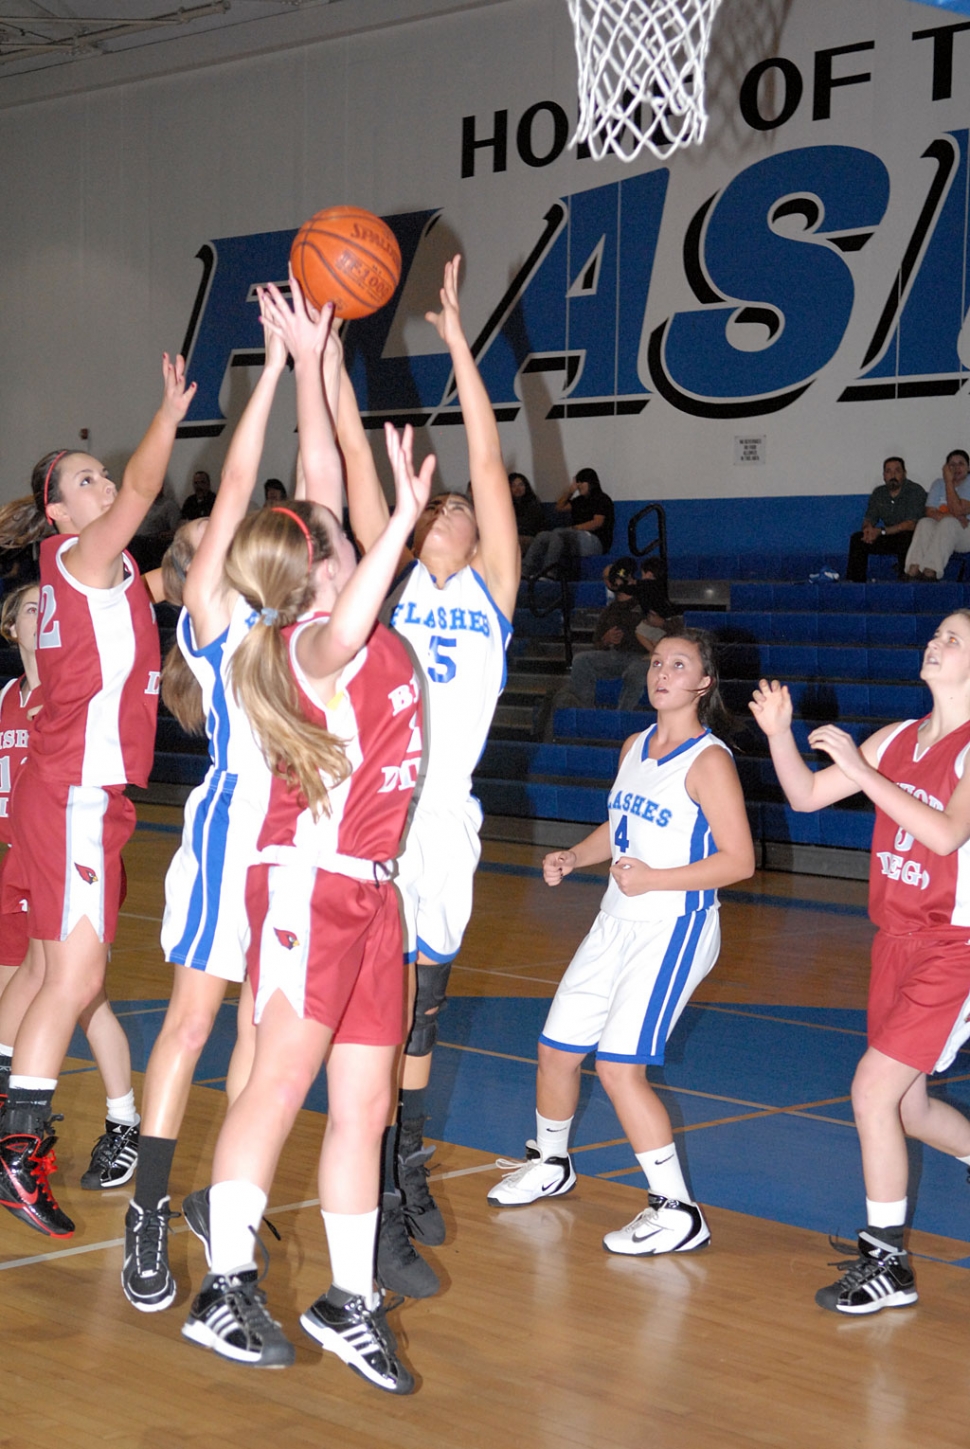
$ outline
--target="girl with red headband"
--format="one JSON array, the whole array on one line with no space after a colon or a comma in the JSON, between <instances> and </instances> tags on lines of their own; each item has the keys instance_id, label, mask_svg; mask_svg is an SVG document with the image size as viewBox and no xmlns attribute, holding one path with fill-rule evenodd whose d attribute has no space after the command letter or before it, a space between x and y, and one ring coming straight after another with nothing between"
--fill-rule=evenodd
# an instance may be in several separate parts
<instances>
[{"instance_id":1,"label":"girl with red headband","mask_svg":"<svg viewBox=\"0 0 970 1449\"><path fill-rule=\"evenodd\" d=\"M123 888L121 851L135 827L134 807L124 794L126 784L146 785L153 759L160 667L158 639L149 594L126 548L162 486L178 427L195 392L185 384L183 360L163 356L164 400L116 486L96 458L67 449L46 455L34 469L31 501L10 504L0 515L0 535L52 532L40 545L41 610L36 654L45 702L18 785L16 808L32 825L18 836L19 867L29 908L28 932L43 945L44 979L16 1034L8 1097L0 1130L0 1203L37 1231L62 1238L73 1234L74 1224L53 1199L48 1180L53 1166L52 1097L75 1024L102 989Z\"/></svg>"}]
</instances>

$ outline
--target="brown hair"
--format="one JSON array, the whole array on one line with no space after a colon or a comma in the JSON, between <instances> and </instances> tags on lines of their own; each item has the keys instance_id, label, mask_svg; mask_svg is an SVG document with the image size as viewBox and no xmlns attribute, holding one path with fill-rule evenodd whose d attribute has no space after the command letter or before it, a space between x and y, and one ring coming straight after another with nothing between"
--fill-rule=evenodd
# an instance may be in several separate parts
<instances>
[{"instance_id":1,"label":"brown hair","mask_svg":"<svg viewBox=\"0 0 970 1449\"><path fill-rule=\"evenodd\" d=\"M161 674L161 700L186 733L196 736L205 732L205 721L201 687L176 641L166 653ZM166 601L178 607L182 605L182 591L188 569L196 550L191 541L193 531L192 522L181 524L162 558L161 567L162 583Z\"/></svg>"},{"instance_id":2,"label":"brown hair","mask_svg":"<svg viewBox=\"0 0 970 1449\"><path fill-rule=\"evenodd\" d=\"M0 549L18 549L34 543L56 531L47 516L47 505L61 500L59 480L64 458L76 451L57 449L47 453L35 464L31 478L31 493L0 508Z\"/></svg>"},{"instance_id":3,"label":"brown hair","mask_svg":"<svg viewBox=\"0 0 970 1449\"><path fill-rule=\"evenodd\" d=\"M342 741L313 723L303 713L282 630L311 608L315 590L313 572L316 564L333 556L333 543L329 528L340 526L324 510L301 500L291 500L286 509L264 509L247 516L236 531L224 565L228 583L260 614L232 657L229 674L235 697L246 712L270 768L300 792L313 814L329 813L328 786L336 786L352 772Z\"/></svg>"},{"instance_id":4,"label":"brown hair","mask_svg":"<svg viewBox=\"0 0 970 1449\"><path fill-rule=\"evenodd\" d=\"M664 637L680 639L692 644L698 651L703 672L712 681L704 693L697 698L697 711L699 722L723 740L729 740L735 729L735 722L723 701L719 688L719 674L714 636L705 630L688 627L670 628Z\"/></svg>"},{"instance_id":5,"label":"brown hair","mask_svg":"<svg viewBox=\"0 0 970 1449\"><path fill-rule=\"evenodd\" d=\"M17 619L26 594L31 590L39 590L39 583L36 579L28 583L23 584L4 596L0 613L0 635L10 643L18 643L12 631L16 624Z\"/></svg>"}]
</instances>

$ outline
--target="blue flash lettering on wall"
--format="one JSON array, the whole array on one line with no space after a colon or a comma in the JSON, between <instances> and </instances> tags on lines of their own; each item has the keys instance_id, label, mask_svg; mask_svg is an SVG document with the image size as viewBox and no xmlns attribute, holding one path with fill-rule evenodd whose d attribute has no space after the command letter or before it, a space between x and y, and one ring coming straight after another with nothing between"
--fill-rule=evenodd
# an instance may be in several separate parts
<instances>
[{"instance_id":1,"label":"blue flash lettering on wall","mask_svg":"<svg viewBox=\"0 0 970 1449\"><path fill-rule=\"evenodd\" d=\"M861 401L887 398L954 395L968 376L956 349L967 310L967 270L970 254L968 239L968 131L962 130L939 137L924 151L921 160L931 162L925 197L900 261L900 266L862 364L861 380L845 389L839 401Z\"/></svg>"},{"instance_id":2,"label":"blue flash lettering on wall","mask_svg":"<svg viewBox=\"0 0 970 1449\"><path fill-rule=\"evenodd\" d=\"M741 417L767 413L788 405L801 395L837 351L851 316L855 283L841 252L859 249L882 219L889 199L889 174L879 157L855 147L822 146L798 149L754 163L730 182L704 217L699 233L704 296L712 300L699 310L677 313L652 333L649 348L650 373L657 390L679 409L698 416ZM759 326L768 340L759 350L744 350L731 342L729 324ZM793 224L786 218L795 218L803 233L794 237L775 228Z\"/></svg>"}]
</instances>

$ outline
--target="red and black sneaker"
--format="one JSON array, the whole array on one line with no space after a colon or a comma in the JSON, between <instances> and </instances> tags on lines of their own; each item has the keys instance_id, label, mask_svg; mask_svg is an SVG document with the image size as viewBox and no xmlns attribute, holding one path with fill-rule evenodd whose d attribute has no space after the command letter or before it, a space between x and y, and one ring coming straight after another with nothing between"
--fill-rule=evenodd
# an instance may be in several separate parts
<instances>
[{"instance_id":1,"label":"red and black sneaker","mask_svg":"<svg viewBox=\"0 0 970 1449\"><path fill-rule=\"evenodd\" d=\"M63 1238L73 1236L75 1224L60 1208L53 1197L48 1178L57 1166L53 1150L56 1139L53 1135L40 1136L33 1133L19 1133L0 1137L0 1204L35 1230L49 1236Z\"/></svg>"}]
</instances>

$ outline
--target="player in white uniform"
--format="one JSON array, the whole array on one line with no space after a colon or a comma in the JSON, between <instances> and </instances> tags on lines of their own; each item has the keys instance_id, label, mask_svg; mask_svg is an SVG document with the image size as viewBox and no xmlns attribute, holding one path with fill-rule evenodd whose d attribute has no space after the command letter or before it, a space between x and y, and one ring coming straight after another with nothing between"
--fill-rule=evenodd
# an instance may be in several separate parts
<instances>
[{"instance_id":1,"label":"player in white uniform","mask_svg":"<svg viewBox=\"0 0 970 1449\"><path fill-rule=\"evenodd\" d=\"M429 1296L438 1290L437 1276L412 1247L408 1234L431 1246L444 1242L444 1221L427 1187L426 1161L432 1151L422 1146L427 1088L439 1012L445 1003L448 977L471 912L473 876L479 859L480 806L471 794L471 772L480 755L505 678L505 657L522 564L516 522L494 414L462 328L458 302L459 256L445 267L440 312L426 315L450 350L467 439L474 508L462 494L440 494L433 498L414 532L413 555L406 550L401 565L411 565L389 615L392 627L408 642L421 675L425 696L426 760L399 867L398 883L404 896L408 953L417 970L414 1017L403 1066L399 1138L395 1123L386 1143L377 1275L386 1288L414 1296ZM341 385L338 433L346 464L352 530L366 552L386 524L387 507L348 379Z\"/></svg>"},{"instance_id":2,"label":"player in white uniform","mask_svg":"<svg viewBox=\"0 0 970 1449\"><path fill-rule=\"evenodd\" d=\"M487 1195L492 1206L517 1207L572 1191L577 1177L566 1147L578 1101L583 1058L595 1049L597 1072L648 1181L648 1204L626 1227L606 1234L603 1245L613 1253L642 1256L700 1248L710 1240L708 1227L684 1180L667 1111L646 1078L644 1066L663 1064L666 1041L693 990L714 966L720 945L717 889L752 875L754 855L742 792L730 751L705 726L724 719L710 639L700 631L686 630L658 641L647 667L648 692L658 723L623 744L619 771L609 796L609 820L573 849L550 853L543 862L546 883L556 887L572 871L611 859L609 883L594 925L575 955L557 991L540 1038L535 1141L527 1145L527 1159Z\"/></svg>"}]
</instances>

